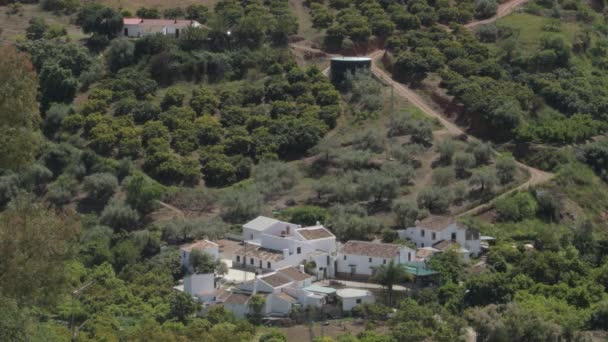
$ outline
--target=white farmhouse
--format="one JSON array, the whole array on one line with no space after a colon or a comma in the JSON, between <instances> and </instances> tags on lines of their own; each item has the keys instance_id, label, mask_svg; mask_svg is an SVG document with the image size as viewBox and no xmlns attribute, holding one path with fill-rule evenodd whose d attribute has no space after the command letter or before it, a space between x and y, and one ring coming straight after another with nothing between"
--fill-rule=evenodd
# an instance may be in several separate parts
<instances>
[{"instance_id":1,"label":"white farmhouse","mask_svg":"<svg viewBox=\"0 0 608 342\"><path fill-rule=\"evenodd\" d=\"M123 18L123 35L132 38L137 38L153 34L160 34L172 36L178 38L183 30L189 27L201 27L200 23L194 20L184 20L162 19L146 19L133 17L131 18Z\"/></svg>"},{"instance_id":2,"label":"white farmhouse","mask_svg":"<svg viewBox=\"0 0 608 342\"><path fill-rule=\"evenodd\" d=\"M236 316L241 318L246 316L249 312L249 301L252 295L262 295L265 299L265 305L261 313L265 316L286 316L292 311L294 307L321 307L326 296L304 290L306 288L311 286L314 277L303 272L302 268L289 267L285 267L264 275L256 277L255 279L238 285L231 290L231 294L224 300L222 304L227 309L231 310Z\"/></svg>"},{"instance_id":3,"label":"white farmhouse","mask_svg":"<svg viewBox=\"0 0 608 342\"><path fill-rule=\"evenodd\" d=\"M183 285L175 287L179 290L187 293L202 303L205 304L215 301L217 291L220 285L219 278L213 273L198 274L194 272L190 264L190 256L193 251L197 250L210 255L215 260L219 260L219 245L208 240L200 240L187 245L181 246L180 251L181 265L188 271L183 280Z\"/></svg>"},{"instance_id":4,"label":"white farmhouse","mask_svg":"<svg viewBox=\"0 0 608 342\"><path fill-rule=\"evenodd\" d=\"M215 243L205 239L196 241L190 244L184 245L180 247L180 253L181 265L186 268L190 269L190 255L193 250L198 250L204 253L208 254L215 260L219 260L219 245Z\"/></svg>"},{"instance_id":5,"label":"white farmhouse","mask_svg":"<svg viewBox=\"0 0 608 342\"><path fill-rule=\"evenodd\" d=\"M334 265L335 256L337 251L336 238L332 233L320 224L309 227L302 227L298 225L261 216L243 225L243 246L234 252L232 261L233 267L240 267L252 269L259 273L264 273L290 266L296 266L307 263L312 265L311 271L317 279L331 277L335 274Z\"/></svg>"},{"instance_id":6,"label":"white farmhouse","mask_svg":"<svg viewBox=\"0 0 608 342\"><path fill-rule=\"evenodd\" d=\"M344 244L338 254L336 263L337 273L343 277L352 277L367 278L374 275L377 268L388 263L392 260L396 263L403 264L414 261L416 253L416 251L406 246L394 244L372 242L352 240Z\"/></svg>"},{"instance_id":7,"label":"white farmhouse","mask_svg":"<svg viewBox=\"0 0 608 342\"><path fill-rule=\"evenodd\" d=\"M399 237L410 240L420 248L432 247L437 250L442 251L449 249L453 249L462 255L465 260L469 258L470 255L477 256L481 250L480 236L478 232L468 229L450 217L432 216L424 220L417 221L415 226L399 231Z\"/></svg>"}]
</instances>

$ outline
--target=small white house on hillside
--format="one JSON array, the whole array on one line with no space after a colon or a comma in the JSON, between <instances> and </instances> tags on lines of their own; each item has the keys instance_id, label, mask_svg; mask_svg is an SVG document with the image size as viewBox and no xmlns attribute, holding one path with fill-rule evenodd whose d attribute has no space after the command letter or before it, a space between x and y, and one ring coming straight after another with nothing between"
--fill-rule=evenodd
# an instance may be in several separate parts
<instances>
[{"instance_id":1,"label":"small white house on hillside","mask_svg":"<svg viewBox=\"0 0 608 342\"><path fill-rule=\"evenodd\" d=\"M201 27L200 23L194 20L160 19L146 19L134 17L130 18L123 18L123 35L127 37L137 38L153 34L160 34L172 36L178 38L183 30L189 27Z\"/></svg>"},{"instance_id":2,"label":"small white house on hillside","mask_svg":"<svg viewBox=\"0 0 608 342\"><path fill-rule=\"evenodd\" d=\"M211 241L204 239L206 240L199 240L189 244L180 247L180 257L182 266L190 269L190 256L193 250L197 250L210 255L214 260L219 260L219 245Z\"/></svg>"},{"instance_id":3,"label":"small white house on hillside","mask_svg":"<svg viewBox=\"0 0 608 342\"><path fill-rule=\"evenodd\" d=\"M234 267L240 267L252 269L258 273L264 273L290 266L297 266L308 263L313 266L311 270L317 279L331 277L335 274L334 263L337 249L335 236L328 230L320 224L309 227L302 227L298 225L261 216L243 225L243 246L234 252L232 262Z\"/></svg>"},{"instance_id":4,"label":"small white house on hillside","mask_svg":"<svg viewBox=\"0 0 608 342\"><path fill-rule=\"evenodd\" d=\"M365 304L366 303L371 304L375 303L375 297L371 291L362 289L345 288L347 289L339 289L336 294L342 303L342 311L351 311L355 307L361 304Z\"/></svg>"},{"instance_id":5,"label":"small white house on hillside","mask_svg":"<svg viewBox=\"0 0 608 342\"><path fill-rule=\"evenodd\" d=\"M416 251L406 246L394 244L371 242L354 240L350 240L343 245L338 254L337 261L337 273L344 277L368 277L374 275L378 267L388 264L391 260L398 264L402 264L414 261L416 253Z\"/></svg>"},{"instance_id":6,"label":"small white house on hillside","mask_svg":"<svg viewBox=\"0 0 608 342\"><path fill-rule=\"evenodd\" d=\"M265 299L265 305L261 313L266 316L287 316L296 306L304 308L310 306L319 307L323 304L325 296L303 290L305 288L311 286L314 277L303 272L303 269L292 267L285 267L270 273L259 276L252 280L238 285L230 291L232 294L225 299L222 304L240 318L244 317L249 313L249 299L254 295L262 295Z\"/></svg>"},{"instance_id":7,"label":"small white house on hillside","mask_svg":"<svg viewBox=\"0 0 608 342\"><path fill-rule=\"evenodd\" d=\"M183 285L175 288L186 293L187 293L199 301L204 304L215 301L217 291L220 285L219 278L215 273L207 273L201 274L195 273L190 264L190 256L193 251L197 250L210 255L215 260L219 260L219 245L208 240L199 240L190 244L182 246L180 250L181 265L188 271L183 280Z\"/></svg>"},{"instance_id":8,"label":"small white house on hillside","mask_svg":"<svg viewBox=\"0 0 608 342\"><path fill-rule=\"evenodd\" d=\"M432 216L424 220L417 221L415 226L399 231L399 238L408 239L415 243L417 247L421 248L432 247L440 251L444 251L448 249L454 249L466 259L468 259L469 255L477 256L481 250L481 245L480 236L478 232L467 228L450 217Z\"/></svg>"}]
</instances>

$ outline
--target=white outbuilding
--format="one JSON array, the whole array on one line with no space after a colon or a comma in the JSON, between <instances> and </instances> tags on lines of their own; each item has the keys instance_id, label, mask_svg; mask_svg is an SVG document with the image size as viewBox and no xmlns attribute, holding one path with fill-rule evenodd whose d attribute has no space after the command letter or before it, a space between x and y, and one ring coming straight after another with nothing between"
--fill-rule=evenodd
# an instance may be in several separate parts
<instances>
[{"instance_id":1,"label":"white outbuilding","mask_svg":"<svg viewBox=\"0 0 608 342\"><path fill-rule=\"evenodd\" d=\"M360 289L347 288L345 289L340 289L336 291L336 296L340 299L342 303L342 307L343 311L349 311L358 305L368 303L370 304L375 303L375 297L372 292L368 290Z\"/></svg>"}]
</instances>

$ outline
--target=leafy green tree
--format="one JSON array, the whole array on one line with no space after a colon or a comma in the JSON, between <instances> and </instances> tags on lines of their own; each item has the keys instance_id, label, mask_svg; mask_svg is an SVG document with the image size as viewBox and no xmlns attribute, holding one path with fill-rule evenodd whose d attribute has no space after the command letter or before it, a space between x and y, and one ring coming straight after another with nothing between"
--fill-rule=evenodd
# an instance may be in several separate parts
<instances>
[{"instance_id":1,"label":"leafy green tree","mask_svg":"<svg viewBox=\"0 0 608 342\"><path fill-rule=\"evenodd\" d=\"M502 221L512 221L516 222L524 219L533 217L538 212L538 204L532 195L527 192L519 192L512 196L501 198L495 202L495 206L497 213L497 218Z\"/></svg>"},{"instance_id":2,"label":"leafy green tree","mask_svg":"<svg viewBox=\"0 0 608 342\"><path fill-rule=\"evenodd\" d=\"M135 230L139 224L139 214L129 206L118 201L114 201L107 204L100 216L100 222L105 225L112 227L116 231L124 230L129 231Z\"/></svg>"},{"instance_id":3,"label":"leafy green tree","mask_svg":"<svg viewBox=\"0 0 608 342\"><path fill-rule=\"evenodd\" d=\"M215 261L212 256L207 253L194 249L190 254L189 258L189 262L192 267L192 272L196 274L201 274L214 273L217 267L219 262Z\"/></svg>"},{"instance_id":4,"label":"leafy green tree","mask_svg":"<svg viewBox=\"0 0 608 342\"><path fill-rule=\"evenodd\" d=\"M206 23L210 16L209 9L205 6L201 4L193 4L186 7L185 14L186 19L191 20L195 20L202 24Z\"/></svg>"},{"instance_id":5,"label":"leafy green tree","mask_svg":"<svg viewBox=\"0 0 608 342\"><path fill-rule=\"evenodd\" d=\"M263 312L264 307L266 303L266 298L258 294L253 294L249 299L248 303L247 303L250 310L250 314L249 315L251 320L255 322L259 322L261 319Z\"/></svg>"},{"instance_id":6,"label":"leafy green tree","mask_svg":"<svg viewBox=\"0 0 608 342\"><path fill-rule=\"evenodd\" d=\"M497 181L495 173L489 170L485 169L476 170L473 174L469 181L472 186L478 187L481 192L486 193L492 192Z\"/></svg>"},{"instance_id":7,"label":"leafy green tree","mask_svg":"<svg viewBox=\"0 0 608 342\"><path fill-rule=\"evenodd\" d=\"M321 207L309 205L303 206L298 206L288 209L282 213L286 218L287 221L305 226L312 226L317 224L317 222L322 223L326 221L328 216L327 210Z\"/></svg>"},{"instance_id":8,"label":"leafy green tree","mask_svg":"<svg viewBox=\"0 0 608 342\"><path fill-rule=\"evenodd\" d=\"M124 67L131 65L135 61L134 50L135 47L133 42L125 38L119 38L111 41L109 47L105 56L107 64L111 72L115 72Z\"/></svg>"},{"instance_id":9,"label":"leafy green tree","mask_svg":"<svg viewBox=\"0 0 608 342\"><path fill-rule=\"evenodd\" d=\"M182 107L185 96L184 92L180 88L176 87L171 87L167 89L167 90L161 102L161 109L164 111L168 110L171 106Z\"/></svg>"},{"instance_id":10,"label":"leafy green tree","mask_svg":"<svg viewBox=\"0 0 608 342\"><path fill-rule=\"evenodd\" d=\"M475 159L472 154L461 152L459 152L454 155L454 167L457 177L461 178L465 178L470 175L469 170L475 166Z\"/></svg>"},{"instance_id":11,"label":"leafy green tree","mask_svg":"<svg viewBox=\"0 0 608 342\"><path fill-rule=\"evenodd\" d=\"M141 174L136 174L126 180L125 190L126 192L126 202L133 208L142 214L146 214L152 211L157 207L157 202L164 196L164 189L161 185Z\"/></svg>"},{"instance_id":12,"label":"leafy green tree","mask_svg":"<svg viewBox=\"0 0 608 342\"><path fill-rule=\"evenodd\" d=\"M419 212L418 208L414 202L407 200L397 200L393 205L392 209L395 215L395 222L398 227L402 229L412 227L415 223L419 216Z\"/></svg>"},{"instance_id":13,"label":"leafy green tree","mask_svg":"<svg viewBox=\"0 0 608 342\"><path fill-rule=\"evenodd\" d=\"M221 200L222 208L221 217L228 222L237 223L241 223L256 217L259 213L263 201L263 197L256 188L242 188L228 191Z\"/></svg>"},{"instance_id":14,"label":"leafy green tree","mask_svg":"<svg viewBox=\"0 0 608 342\"><path fill-rule=\"evenodd\" d=\"M318 3L312 3L310 6L310 10L312 19L313 27L320 29L326 29L332 24L334 19L333 14L329 11L327 7L322 4Z\"/></svg>"},{"instance_id":15,"label":"leafy green tree","mask_svg":"<svg viewBox=\"0 0 608 342\"><path fill-rule=\"evenodd\" d=\"M171 295L170 304L169 317L174 317L179 321L183 323L187 322L190 317L195 313L197 306L193 301L190 295L183 292L174 291L172 297Z\"/></svg>"},{"instance_id":16,"label":"leafy green tree","mask_svg":"<svg viewBox=\"0 0 608 342\"><path fill-rule=\"evenodd\" d=\"M279 330L275 329L272 329L262 334L259 339L258 342L287 342L287 338L285 334Z\"/></svg>"},{"instance_id":17,"label":"leafy green tree","mask_svg":"<svg viewBox=\"0 0 608 342\"><path fill-rule=\"evenodd\" d=\"M475 3L475 15L476 17L481 19L488 18L495 15L498 8L498 3L494 0L476 0Z\"/></svg>"},{"instance_id":18,"label":"leafy green tree","mask_svg":"<svg viewBox=\"0 0 608 342\"><path fill-rule=\"evenodd\" d=\"M120 31L123 25L122 15L118 12L110 8L104 6L100 4L93 3L83 6L80 10L77 16L76 23L83 28L84 33L92 33L108 37L109 38L115 37Z\"/></svg>"},{"instance_id":19,"label":"leafy green tree","mask_svg":"<svg viewBox=\"0 0 608 342\"><path fill-rule=\"evenodd\" d=\"M38 141L36 128L40 121L36 101L37 85L35 73L28 57L24 54L18 52L11 46L0 47L0 55L4 56L0 60L0 77L7 86L0 88L0 168L7 169L17 169L31 162L34 158L35 151Z\"/></svg>"},{"instance_id":20,"label":"leafy green tree","mask_svg":"<svg viewBox=\"0 0 608 342\"><path fill-rule=\"evenodd\" d=\"M62 67L56 63L46 63L42 68L39 77L41 96L41 104L43 108L48 108L51 102L62 102L67 103L72 101L75 96L78 82L76 78L72 75L71 71Z\"/></svg>"},{"instance_id":21,"label":"leafy green tree","mask_svg":"<svg viewBox=\"0 0 608 342\"><path fill-rule=\"evenodd\" d=\"M29 25L26 31L26 35L27 39L31 40L35 40L42 39L49 27L48 26L43 18L34 17L29 20Z\"/></svg>"},{"instance_id":22,"label":"leafy green tree","mask_svg":"<svg viewBox=\"0 0 608 342\"><path fill-rule=\"evenodd\" d=\"M219 98L208 88L203 86L193 90L192 95L190 102L190 105L195 112L199 115L205 114L209 114L213 115L217 109L220 103Z\"/></svg>"},{"instance_id":23,"label":"leafy green tree","mask_svg":"<svg viewBox=\"0 0 608 342\"><path fill-rule=\"evenodd\" d=\"M390 306L392 305L393 292L393 286L396 284L407 281L411 281L412 279L401 264L396 264L392 259L388 264L380 266L377 270L373 279L385 287L387 292L387 305Z\"/></svg>"},{"instance_id":24,"label":"leafy green tree","mask_svg":"<svg viewBox=\"0 0 608 342\"><path fill-rule=\"evenodd\" d=\"M442 253L436 254L429 261L429 267L435 271L440 272L440 278L442 283L447 283L449 282L457 284L462 278L464 274L465 268L461 258L458 253L452 250L448 250Z\"/></svg>"},{"instance_id":25,"label":"leafy green tree","mask_svg":"<svg viewBox=\"0 0 608 342\"><path fill-rule=\"evenodd\" d=\"M108 173L96 173L85 177L83 184L83 189L88 193L88 197L92 200L97 201L100 203L106 203L115 192L118 187L118 181L116 177L112 174Z\"/></svg>"},{"instance_id":26,"label":"leafy green tree","mask_svg":"<svg viewBox=\"0 0 608 342\"><path fill-rule=\"evenodd\" d=\"M256 183L256 185L262 192L266 198L279 195L280 193L290 189L297 183L298 176L298 172L289 165L289 164L278 161L265 160L259 163L253 170L253 177Z\"/></svg>"},{"instance_id":27,"label":"leafy green tree","mask_svg":"<svg viewBox=\"0 0 608 342\"><path fill-rule=\"evenodd\" d=\"M444 188L433 187L429 187L421 190L418 195L416 200L419 208L424 209L428 209L432 213L444 213L448 210L450 203L451 198L451 194L448 190Z\"/></svg>"},{"instance_id":28,"label":"leafy green tree","mask_svg":"<svg viewBox=\"0 0 608 342\"><path fill-rule=\"evenodd\" d=\"M14 199L5 211L0 214L0 238L3 242L0 246L0 254L2 258L0 265L0 289L4 297L12 298L22 307L33 305L45 306L54 304L65 291L68 284L66 263L73 258L73 247L80 230L80 225L73 217L59 215L52 210L47 209L32 197L24 194ZM40 248L43 244L48 248Z\"/></svg>"}]
</instances>

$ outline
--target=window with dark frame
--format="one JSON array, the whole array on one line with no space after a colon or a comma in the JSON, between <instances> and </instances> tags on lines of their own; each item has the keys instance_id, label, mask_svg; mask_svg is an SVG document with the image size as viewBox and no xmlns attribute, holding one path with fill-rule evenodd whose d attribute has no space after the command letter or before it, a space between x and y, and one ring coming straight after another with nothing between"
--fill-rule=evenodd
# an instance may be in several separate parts
<instances>
[{"instance_id":1,"label":"window with dark frame","mask_svg":"<svg viewBox=\"0 0 608 342\"><path fill-rule=\"evenodd\" d=\"M420 233L421 231L421 237L425 237L425 230L423 229L421 229Z\"/></svg>"},{"instance_id":2,"label":"window with dark frame","mask_svg":"<svg viewBox=\"0 0 608 342\"><path fill-rule=\"evenodd\" d=\"M297 254L301 254L301 247L297 247Z\"/></svg>"},{"instance_id":3,"label":"window with dark frame","mask_svg":"<svg viewBox=\"0 0 608 342\"><path fill-rule=\"evenodd\" d=\"M432 234L432 240L436 240L436 234L434 231Z\"/></svg>"},{"instance_id":4,"label":"window with dark frame","mask_svg":"<svg viewBox=\"0 0 608 342\"><path fill-rule=\"evenodd\" d=\"M239 262L240 262L240 256L237 255L236 257L236 261Z\"/></svg>"},{"instance_id":5,"label":"window with dark frame","mask_svg":"<svg viewBox=\"0 0 608 342\"><path fill-rule=\"evenodd\" d=\"M253 265L254 265L254 259L252 258L250 258L250 264Z\"/></svg>"},{"instance_id":6,"label":"window with dark frame","mask_svg":"<svg viewBox=\"0 0 608 342\"><path fill-rule=\"evenodd\" d=\"M372 258L370 256L369 261L370 264L372 262Z\"/></svg>"},{"instance_id":7,"label":"window with dark frame","mask_svg":"<svg viewBox=\"0 0 608 342\"><path fill-rule=\"evenodd\" d=\"M267 262L267 268L270 269L271 267L271 262Z\"/></svg>"}]
</instances>

